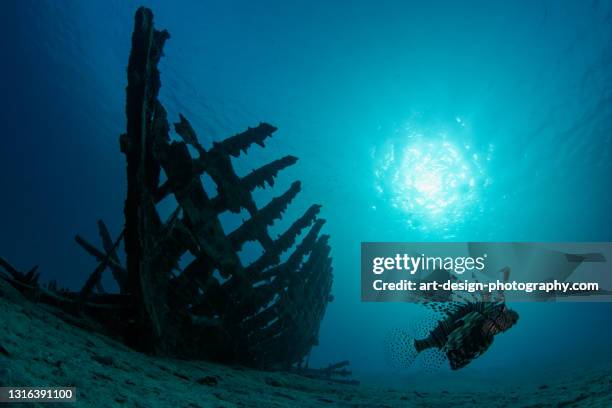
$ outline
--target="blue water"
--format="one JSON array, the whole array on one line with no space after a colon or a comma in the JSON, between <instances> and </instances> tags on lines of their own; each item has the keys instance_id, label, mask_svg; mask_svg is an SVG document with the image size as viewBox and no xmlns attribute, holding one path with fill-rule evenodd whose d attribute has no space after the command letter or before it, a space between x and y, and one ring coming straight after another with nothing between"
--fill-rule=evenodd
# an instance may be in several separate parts
<instances>
[{"instance_id":1,"label":"blue water","mask_svg":"<svg viewBox=\"0 0 612 408\"><path fill-rule=\"evenodd\" d=\"M409 304L365 304L360 302L359 247L361 241L485 240L496 241L612 241L612 176L610 155L612 130L612 4L608 1L433 2L315 1L290 2L208 1L36 1L3 2L0 29L1 52L0 167L0 253L23 270L40 263L44 279L53 279L77 289L96 264L72 241L75 233L97 240L96 219L103 218L115 234L121 229L125 182L125 158L119 151L118 137L125 129L124 101L125 75L134 11L142 2L154 9L156 25L171 32L160 67L163 84L160 97L173 121L182 113L190 120L205 145L266 120L280 128L266 149L254 148L234 163L241 174L284 154L299 155L299 163L282 174L276 187L256 194L260 204L299 178L304 189L274 232L279 231L311 203L322 203L333 250L335 277L334 296L321 329L320 344L312 353L312 366L349 358L357 374L395 375L383 360L383 337L389 329L423 317L423 309ZM612 308L611 304L514 304L521 317L517 326L499 337L485 355L454 377L483 372L494 378L530 372L538 368L577 371L596 363L611 365ZM450 145L452 160L438 172L407 167L421 175L416 182L403 179L402 156L410 148L435 157L442 144ZM468 172L452 186L438 183L440 175ZM421 196L422 203L409 208L413 195ZM223 217L228 228L241 218Z\"/></svg>"}]
</instances>

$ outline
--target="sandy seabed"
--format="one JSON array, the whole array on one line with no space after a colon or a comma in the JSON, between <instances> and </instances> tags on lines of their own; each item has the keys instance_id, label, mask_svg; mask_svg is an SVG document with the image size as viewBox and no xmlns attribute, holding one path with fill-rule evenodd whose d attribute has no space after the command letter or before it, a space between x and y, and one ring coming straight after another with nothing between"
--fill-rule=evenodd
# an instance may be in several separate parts
<instances>
[{"instance_id":1,"label":"sandy seabed","mask_svg":"<svg viewBox=\"0 0 612 408\"><path fill-rule=\"evenodd\" d=\"M500 388L476 392L468 392L455 389L426 391L418 387L397 389L370 385L366 382L359 386L344 385L306 378L289 373L257 371L237 366L227 366L201 361L187 361L148 356L131 350L115 340L79 328L63 321L46 308L28 301L0 279L0 386L35 386L39 387L74 386L77 391L77 403L1 404L2 406L81 407L380 407L612 407L612 368L578 373L571 379L557 379L546 384L536 383L529 386Z\"/></svg>"}]
</instances>

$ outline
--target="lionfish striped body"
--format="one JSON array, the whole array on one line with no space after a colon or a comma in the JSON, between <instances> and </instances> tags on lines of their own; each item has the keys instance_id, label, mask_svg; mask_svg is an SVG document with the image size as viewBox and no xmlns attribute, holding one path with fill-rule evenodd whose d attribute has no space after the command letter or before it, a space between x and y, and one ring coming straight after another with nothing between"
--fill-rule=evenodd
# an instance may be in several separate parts
<instances>
[{"instance_id":1,"label":"lionfish striped body","mask_svg":"<svg viewBox=\"0 0 612 408\"><path fill-rule=\"evenodd\" d=\"M507 330L517 322L519 316L515 311L508 309L503 302L471 302L449 307L445 311L446 317L439 322L425 339L414 339L414 347L417 354L432 347L438 349L446 355L450 363L450 368L454 370L464 367L487 350L492 343L495 335Z\"/></svg>"}]
</instances>

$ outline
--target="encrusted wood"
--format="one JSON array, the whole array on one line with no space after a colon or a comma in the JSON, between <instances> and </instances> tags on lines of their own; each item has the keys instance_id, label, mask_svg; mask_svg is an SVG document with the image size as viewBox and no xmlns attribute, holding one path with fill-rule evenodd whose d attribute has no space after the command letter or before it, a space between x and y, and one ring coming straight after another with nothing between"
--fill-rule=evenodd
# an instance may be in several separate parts
<instances>
[{"instance_id":1,"label":"encrusted wood","mask_svg":"<svg viewBox=\"0 0 612 408\"><path fill-rule=\"evenodd\" d=\"M253 144L262 145L277 129L267 122L215 143L208 150L203 147L189 121L181 114L174 126L174 141L165 109L157 98L161 83L157 66L169 33L154 28L152 11L141 7L136 14L127 74L128 78L126 105L127 131L120 138L120 146L127 159L127 196L124 207L125 227L114 239L103 221L98 221L101 249L77 234L75 241L97 260L98 264L78 293L57 288L57 284L39 285L36 267L24 274L0 257L1 277L32 297L56 306L84 326L84 317L92 318L104 331L121 337L134 348L151 353L234 362L267 369L286 369L301 366L318 340L319 327L331 296L332 266L328 236L319 234L325 221L317 218L321 206L313 205L278 237L271 237L267 229L277 221L302 188L299 180L259 209L251 193L257 188L272 187L278 172L298 161L295 156L287 156L273 161L240 178L233 169L232 158L237 158ZM225 233L218 216L224 212L241 213L245 209L250 217L231 233ZM248 241L258 241L264 253L250 265L243 264L238 254ZM179 205L164 221L155 206L171 194ZM120 293L107 293L100 282L105 269L110 270ZM209 197L200 179L204 173L216 183L217 196ZM194 260L181 270L178 262L188 252ZM117 252L123 241L127 263L123 265ZM282 255L292 250L283 262ZM188 147L197 153L193 158Z\"/></svg>"}]
</instances>

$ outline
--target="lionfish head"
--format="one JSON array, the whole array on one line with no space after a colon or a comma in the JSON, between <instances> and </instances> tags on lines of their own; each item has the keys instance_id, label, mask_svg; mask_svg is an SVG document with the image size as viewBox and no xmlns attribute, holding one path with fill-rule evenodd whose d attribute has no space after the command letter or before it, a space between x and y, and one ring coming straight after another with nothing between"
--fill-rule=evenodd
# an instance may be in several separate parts
<instances>
[{"instance_id":1,"label":"lionfish head","mask_svg":"<svg viewBox=\"0 0 612 408\"><path fill-rule=\"evenodd\" d=\"M504 305L496 309L498 310L489 317L489 329L495 333L504 332L510 328L518 322L519 316L517 312L508 308L508 307Z\"/></svg>"}]
</instances>

